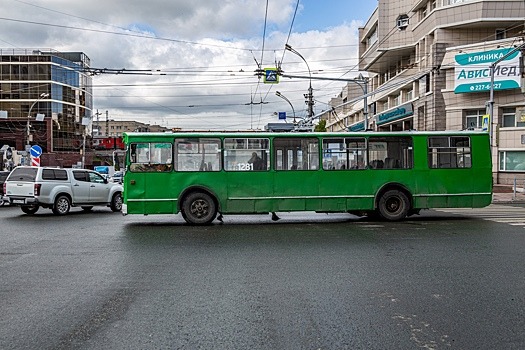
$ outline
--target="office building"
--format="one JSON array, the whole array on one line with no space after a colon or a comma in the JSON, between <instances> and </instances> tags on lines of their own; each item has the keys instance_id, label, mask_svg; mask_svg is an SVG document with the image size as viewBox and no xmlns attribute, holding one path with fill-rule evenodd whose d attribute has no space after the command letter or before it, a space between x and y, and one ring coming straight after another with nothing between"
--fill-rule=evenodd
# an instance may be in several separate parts
<instances>
[{"instance_id":1,"label":"office building","mask_svg":"<svg viewBox=\"0 0 525 350\"><path fill-rule=\"evenodd\" d=\"M358 131L367 128L378 131L417 130L425 131L477 129L489 132L491 136L494 178L496 183L511 183L517 178L525 179L525 101L523 93L522 58L525 11L525 1L509 0L379 0L377 8L359 32L359 70L366 75L367 87L367 108L364 109L363 87L350 81L341 93L330 101L332 109L323 116L327 121L328 130L349 130Z\"/></svg>"},{"instance_id":2,"label":"office building","mask_svg":"<svg viewBox=\"0 0 525 350\"><path fill-rule=\"evenodd\" d=\"M82 159L82 152L84 148L84 141L89 138L92 113L92 77L85 72L90 65L90 59L82 52L60 52L49 49L0 49L0 145L7 145L19 152L24 152L28 146L39 145L43 151L41 164L45 165L69 167L78 164Z\"/></svg>"}]
</instances>

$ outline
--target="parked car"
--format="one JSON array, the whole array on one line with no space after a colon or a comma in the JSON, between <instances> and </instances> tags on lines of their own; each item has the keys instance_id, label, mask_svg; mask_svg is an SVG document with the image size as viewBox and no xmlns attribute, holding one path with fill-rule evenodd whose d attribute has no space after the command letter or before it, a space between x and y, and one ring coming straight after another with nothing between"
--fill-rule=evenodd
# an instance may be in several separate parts
<instances>
[{"instance_id":1,"label":"parked car","mask_svg":"<svg viewBox=\"0 0 525 350\"><path fill-rule=\"evenodd\" d=\"M87 212L95 206L109 206L114 213L122 209L122 186L117 183L110 182L97 172L83 169L64 169L44 167L37 167L21 166L15 168L7 178L4 186L5 196L11 205L20 206L22 211L27 214L35 214L40 207L52 209L53 213L57 215L67 214L71 207L79 206Z\"/></svg>"},{"instance_id":2,"label":"parked car","mask_svg":"<svg viewBox=\"0 0 525 350\"><path fill-rule=\"evenodd\" d=\"M112 181L118 183L122 184L123 178L123 173L122 171L118 171L114 173L112 177Z\"/></svg>"},{"instance_id":3,"label":"parked car","mask_svg":"<svg viewBox=\"0 0 525 350\"><path fill-rule=\"evenodd\" d=\"M2 206L7 203L6 202L4 199L4 185L5 181L10 173L10 171L0 171L0 206Z\"/></svg>"}]
</instances>

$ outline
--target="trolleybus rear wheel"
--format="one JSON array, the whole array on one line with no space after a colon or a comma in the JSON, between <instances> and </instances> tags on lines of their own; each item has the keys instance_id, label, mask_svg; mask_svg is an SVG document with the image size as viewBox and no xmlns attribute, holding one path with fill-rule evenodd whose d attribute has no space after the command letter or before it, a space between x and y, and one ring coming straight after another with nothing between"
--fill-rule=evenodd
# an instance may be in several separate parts
<instances>
[{"instance_id":1,"label":"trolleybus rear wheel","mask_svg":"<svg viewBox=\"0 0 525 350\"><path fill-rule=\"evenodd\" d=\"M402 192L398 190L389 190L382 195L379 201L378 205L378 209L380 214L383 219L390 221L397 221L402 219L406 217L410 209L410 203L408 197Z\"/></svg>"}]
</instances>

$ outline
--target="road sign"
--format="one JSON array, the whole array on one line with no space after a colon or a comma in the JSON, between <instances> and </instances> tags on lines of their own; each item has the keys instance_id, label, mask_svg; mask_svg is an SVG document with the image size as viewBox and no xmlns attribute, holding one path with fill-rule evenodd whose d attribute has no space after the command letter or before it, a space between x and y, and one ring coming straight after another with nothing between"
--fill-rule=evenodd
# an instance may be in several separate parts
<instances>
[{"instance_id":1,"label":"road sign","mask_svg":"<svg viewBox=\"0 0 525 350\"><path fill-rule=\"evenodd\" d=\"M39 158L40 157L42 153L42 149L41 147L37 145L33 145L30 149L30 153L32 157L37 158Z\"/></svg>"},{"instance_id":2,"label":"road sign","mask_svg":"<svg viewBox=\"0 0 525 350\"><path fill-rule=\"evenodd\" d=\"M286 112L278 112L278 119L281 120L286 120Z\"/></svg>"},{"instance_id":3,"label":"road sign","mask_svg":"<svg viewBox=\"0 0 525 350\"><path fill-rule=\"evenodd\" d=\"M276 84L279 83L279 77L277 73L277 68L265 68L264 71L264 83L272 84Z\"/></svg>"},{"instance_id":4,"label":"road sign","mask_svg":"<svg viewBox=\"0 0 525 350\"><path fill-rule=\"evenodd\" d=\"M483 115L482 118L482 131L487 131L489 130L490 120L490 115Z\"/></svg>"},{"instance_id":5,"label":"road sign","mask_svg":"<svg viewBox=\"0 0 525 350\"><path fill-rule=\"evenodd\" d=\"M31 166L38 167L40 167L40 157L31 157Z\"/></svg>"}]
</instances>

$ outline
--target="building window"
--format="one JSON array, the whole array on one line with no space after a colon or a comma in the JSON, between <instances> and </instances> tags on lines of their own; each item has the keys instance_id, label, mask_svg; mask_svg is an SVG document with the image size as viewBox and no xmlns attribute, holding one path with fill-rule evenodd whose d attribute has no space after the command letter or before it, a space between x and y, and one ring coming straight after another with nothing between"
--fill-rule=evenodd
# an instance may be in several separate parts
<instances>
[{"instance_id":1,"label":"building window","mask_svg":"<svg viewBox=\"0 0 525 350\"><path fill-rule=\"evenodd\" d=\"M504 29L496 29L495 32L495 40L501 40L506 38L506 30Z\"/></svg>"},{"instance_id":2,"label":"building window","mask_svg":"<svg viewBox=\"0 0 525 350\"><path fill-rule=\"evenodd\" d=\"M485 110L469 110L471 111L466 111L466 116L465 123L466 129L477 129L482 127L482 123L483 115L485 114Z\"/></svg>"},{"instance_id":3,"label":"building window","mask_svg":"<svg viewBox=\"0 0 525 350\"><path fill-rule=\"evenodd\" d=\"M401 104L401 92L400 94L394 97L393 102L393 106L397 106Z\"/></svg>"},{"instance_id":4,"label":"building window","mask_svg":"<svg viewBox=\"0 0 525 350\"><path fill-rule=\"evenodd\" d=\"M413 90L409 90L411 91L408 91L406 97L407 101L409 101L413 99L414 97Z\"/></svg>"},{"instance_id":5,"label":"building window","mask_svg":"<svg viewBox=\"0 0 525 350\"><path fill-rule=\"evenodd\" d=\"M420 21L422 21L427 15L427 9L425 8L423 9L419 12L420 14Z\"/></svg>"},{"instance_id":6,"label":"building window","mask_svg":"<svg viewBox=\"0 0 525 350\"><path fill-rule=\"evenodd\" d=\"M470 0L444 0L446 4L447 4L451 5L460 3L465 2Z\"/></svg>"},{"instance_id":7,"label":"building window","mask_svg":"<svg viewBox=\"0 0 525 350\"><path fill-rule=\"evenodd\" d=\"M368 41L368 47L370 47L377 42L378 38L377 29L376 27L370 35L369 34Z\"/></svg>"},{"instance_id":8,"label":"building window","mask_svg":"<svg viewBox=\"0 0 525 350\"><path fill-rule=\"evenodd\" d=\"M407 27L409 23L409 19L408 15L404 14L403 14L398 17L396 22L397 24L398 29L403 30Z\"/></svg>"},{"instance_id":9,"label":"building window","mask_svg":"<svg viewBox=\"0 0 525 350\"><path fill-rule=\"evenodd\" d=\"M504 127L525 127L525 115L522 115L521 110L517 110L513 108L504 108L502 112L502 119L501 126Z\"/></svg>"},{"instance_id":10,"label":"building window","mask_svg":"<svg viewBox=\"0 0 525 350\"><path fill-rule=\"evenodd\" d=\"M525 151L500 151L499 154L499 171L516 171L525 172Z\"/></svg>"}]
</instances>

